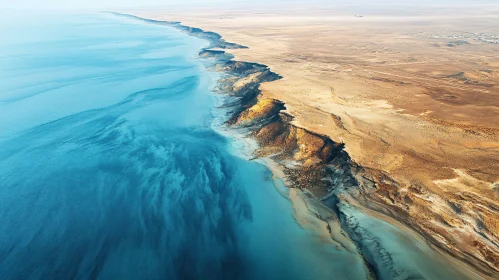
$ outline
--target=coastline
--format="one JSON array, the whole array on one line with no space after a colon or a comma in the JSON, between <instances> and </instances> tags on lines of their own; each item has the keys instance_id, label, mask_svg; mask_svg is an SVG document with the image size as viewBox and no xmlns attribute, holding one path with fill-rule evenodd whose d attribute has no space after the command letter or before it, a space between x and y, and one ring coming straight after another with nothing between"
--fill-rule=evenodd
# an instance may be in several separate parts
<instances>
[{"instance_id":1,"label":"coastline","mask_svg":"<svg viewBox=\"0 0 499 280\"><path fill-rule=\"evenodd\" d=\"M339 167L340 175L345 175L346 181L339 184L341 190L321 201L321 205L329 209L338 216L338 210L333 205L341 200L341 192L356 185L350 180L359 178L358 174L364 174L365 170L352 161L341 143L336 143L327 136L311 131L292 123L293 117L281 111L287 106L279 100L262 98L259 88L261 83L274 81L282 78L262 64L233 60L233 56L221 49L238 49L247 47L233 43L226 42L219 34L183 25L179 22L171 22L148 19L126 14L111 13L115 15L129 17L151 23L167 25L178 29L199 38L208 40L211 44L200 53L200 57L218 60L223 66L211 70L219 72L231 72L236 74L231 81L221 81L217 90L221 93L230 94L237 82L244 82L238 86L239 98L232 106L231 117L227 123L228 129L240 129L246 131L239 136L250 135L255 143L259 143L260 147L249 145L256 150L254 159L262 160L269 170L291 188L294 199L288 198L292 201L296 211L311 211L308 207L296 206L301 203L307 204L306 199L297 194L298 190L303 195L302 190L323 180L326 174L324 169L332 162ZM410 234L415 234L425 242L429 243L435 252L453 261L456 267L466 266L468 270L485 279L489 277L480 269L439 246L437 242L407 222L401 221L381 210L376 211L376 207L367 207L352 197L350 203L365 213L371 216L387 222ZM281 143L276 143L272 137L280 137L283 129L301 136L294 139L293 147L302 145L308 141L314 144L304 149L298 148L297 156L294 150L292 156L287 149L288 139ZM290 162L290 158L304 162L304 168L295 173L282 162ZM273 158L276 154L288 154L283 157ZM311 195L322 190L311 190ZM366 182L372 187L376 182ZM330 221L321 219L326 225ZM255 106L262 111L254 110ZM363 188L358 183L357 188ZM285 144L281 148L278 144ZM295 217L298 223L300 218Z\"/></svg>"}]
</instances>

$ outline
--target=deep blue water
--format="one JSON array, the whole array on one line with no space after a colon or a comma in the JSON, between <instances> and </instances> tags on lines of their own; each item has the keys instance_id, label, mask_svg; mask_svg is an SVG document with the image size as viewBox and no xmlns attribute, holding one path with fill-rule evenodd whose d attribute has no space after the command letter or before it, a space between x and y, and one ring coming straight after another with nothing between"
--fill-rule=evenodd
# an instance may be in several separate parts
<instances>
[{"instance_id":1,"label":"deep blue water","mask_svg":"<svg viewBox=\"0 0 499 280\"><path fill-rule=\"evenodd\" d=\"M362 262L358 257L323 244L313 234L297 225L290 202L279 193L269 171L261 165L234 155L230 140L212 128L217 121L217 106L220 101L211 91L217 76L206 71L196 54L209 43L190 37L173 29L105 15L31 16L4 18L1 25L0 68L0 279L310 279L340 277L365 278Z\"/></svg>"}]
</instances>

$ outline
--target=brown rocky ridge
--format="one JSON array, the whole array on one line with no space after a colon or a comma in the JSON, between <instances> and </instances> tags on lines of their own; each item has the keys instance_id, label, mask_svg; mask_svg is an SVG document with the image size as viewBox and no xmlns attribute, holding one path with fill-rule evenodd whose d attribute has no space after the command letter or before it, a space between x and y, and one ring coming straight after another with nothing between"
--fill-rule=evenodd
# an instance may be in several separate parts
<instances>
[{"instance_id":1,"label":"brown rocky ridge","mask_svg":"<svg viewBox=\"0 0 499 280\"><path fill-rule=\"evenodd\" d=\"M463 219L456 219L455 214L472 213L478 208L472 206L473 197L458 197L445 201L421 186L413 186L405 190L385 172L361 167L353 161L344 149L344 144L335 142L326 136L315 133L292 123L293 117L282 111L286 109L283 102L260 94L259 84L281 78L274 74L265 66L257 64L229 60L214 66L212 70L223 72L226 76L222 79L219 92L240 98L237 104L231 104L235 108L228 123L233 128L249 128L249 134L257 140L261 148L254 152L257 157L268 157L279 163L292 187L308 189L326 205L333 209L340 199L354 199L363 206L401 221L416 231L432 244L457 258L469 263L486 276L495 277L495 271L488 265L497 266L497 251L489 248L489 241L498 237L492 232L497 232L496 221L487 220L487 225L477 220L477 227L486 234L468 237L473 240L470 244L483 259L478 259L471 253L462 254L462 249L454 239L457 235L448 235L448 230L444 230L437 224L432 226L428 225L427 220L436 220L447 226L461 228L466 225ZM441 200L446 210L437 212L429 208L428 197ZM200 54L206 58L214 54L207 49ZM465 207L460 201L468 201ZM490 203L489 207L494 211L494 205ZM474 216L478 219L484 216ZM215 56L222 54L217 52ZM493 230L489 231L491 225Z\"/></svg>"}]
</instances>

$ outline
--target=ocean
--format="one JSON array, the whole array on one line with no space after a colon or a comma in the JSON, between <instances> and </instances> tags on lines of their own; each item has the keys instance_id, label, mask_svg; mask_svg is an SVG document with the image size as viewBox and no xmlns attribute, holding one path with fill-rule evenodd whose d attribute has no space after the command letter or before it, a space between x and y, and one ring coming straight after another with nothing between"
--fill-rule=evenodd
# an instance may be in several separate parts
<instances>
[{"instance_id":1,"label":"ocean","mask_svg":"<svg viewBox=\"0 0 499 280\"><path fill-rule=\"evenodd\" d=\"M198 58L198 53L210 44L169 27L107 14L26 14L19 16L7 15L0 20L0 174L0 279L361 279L368 279L367 261L376 265L370 269L385 279L445 278L452 274L442 267L430 250L388 224L361 213L347 205L341 207L360 246L356 249L343 248L313 229L327 227L310 217L297 223L298 211L289 200L286 189L263 164L250 160L240 153L246 144L224 132L221 125L227 116L222 107L224 97L212 92L220 74L207 71L208 61ZM359 254L360 249L369 254L367 259Z\"/></svg>"}]
</instances>

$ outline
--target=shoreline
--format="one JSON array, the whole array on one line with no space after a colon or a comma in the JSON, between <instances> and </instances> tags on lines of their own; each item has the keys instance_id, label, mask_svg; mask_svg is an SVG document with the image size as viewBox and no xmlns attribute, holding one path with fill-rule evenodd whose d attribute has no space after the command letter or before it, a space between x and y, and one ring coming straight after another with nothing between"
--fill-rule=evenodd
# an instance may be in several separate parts
<instances>
[{"instance_id":1,"label":"shoreline","mask_svg":"<svg viewBox=\"0 0 499 280\"><path fill-rule=\"evenodd\" d=\"M270 71L267 66L261 64L239 61L233 61L233 56L220 49L230 49L247 48L244 46L227 42L217 33L202 30L202 29L185 26L178 22L161 21L138 17L133 15L116 13L111 13L118 16L123 16L132 18L155 24L161 24L176 28L198 38L204 39L209 41L211 45L201 50L200 57L214 58L223 62L232 62L235 64L239 63L243 65L231 67L234 69L217 69L213 71L225 72L232 71L246 71L245 67L252 67L254 66L260 70L269 72L270 76L261 75L254 81L249 82L257 85L256 92L256 94L250 95L249 101L245 95L243 96L233 114L238 117L228 121L227 130L234 129L234 126L244 127L253 132L249 133L252 139L256 143L263 141L254 134L255 130L261 132L262 127L269 123L273 124L268 120L277 118L289 128L302 134L307 135L308 139L319 139L323 141L323 146L320 151L315 151L311 154L304 154L300 160L308 161L307 157L318 156L325 162L331 159L331 155L326 154L336 152L345 154L347 163L352 167L362 169L362 167L358 166L350 159L340 143L336 143L326 136L306 129L291 123L293 117L281 112L285 104L278 100L274 100L268 101L272 104L263 104L264 112L258 112L251 114L251 107L258 105L261 100L262 95L258 88L261 83L268 82L280 79L279 75ZM447 258L455 264L452 266L464 265L466 269L484 279L487 279L487 275L481 275L480 269L470 264L464 260L443 249L439 248L439 245L424 237L417 229L410 227L410 225L398 220L394 217L362 205L352 197L355 203L350 203L355 206L361 211L372 217L385 221L394 226L402 230L407 229L409 234L415 234L421 238L426 243L431 245L430 247L434 252ZM260 148L255 147L255 158L263 161L272 174L282 180L290 190L305 189L302 183L291 182L303 175L303 174L293 174L287 173L287 168L277 161L272 159L273 153L261 152ZM304 183L313 184L314 180L321 180L324 178L314 178ZM310 174L304 174L307 177L314 176L315 172ZM322 205L333 211L329 206L323 203ZM249 75L257 73L249 71ZM293 206L297 212L300 207L296 208ZM358 174L352 172L354 177ZM245 139L236 139L239 141ZM247 76L240 79L248 78Z\"/></svg>"}]
</instances>

